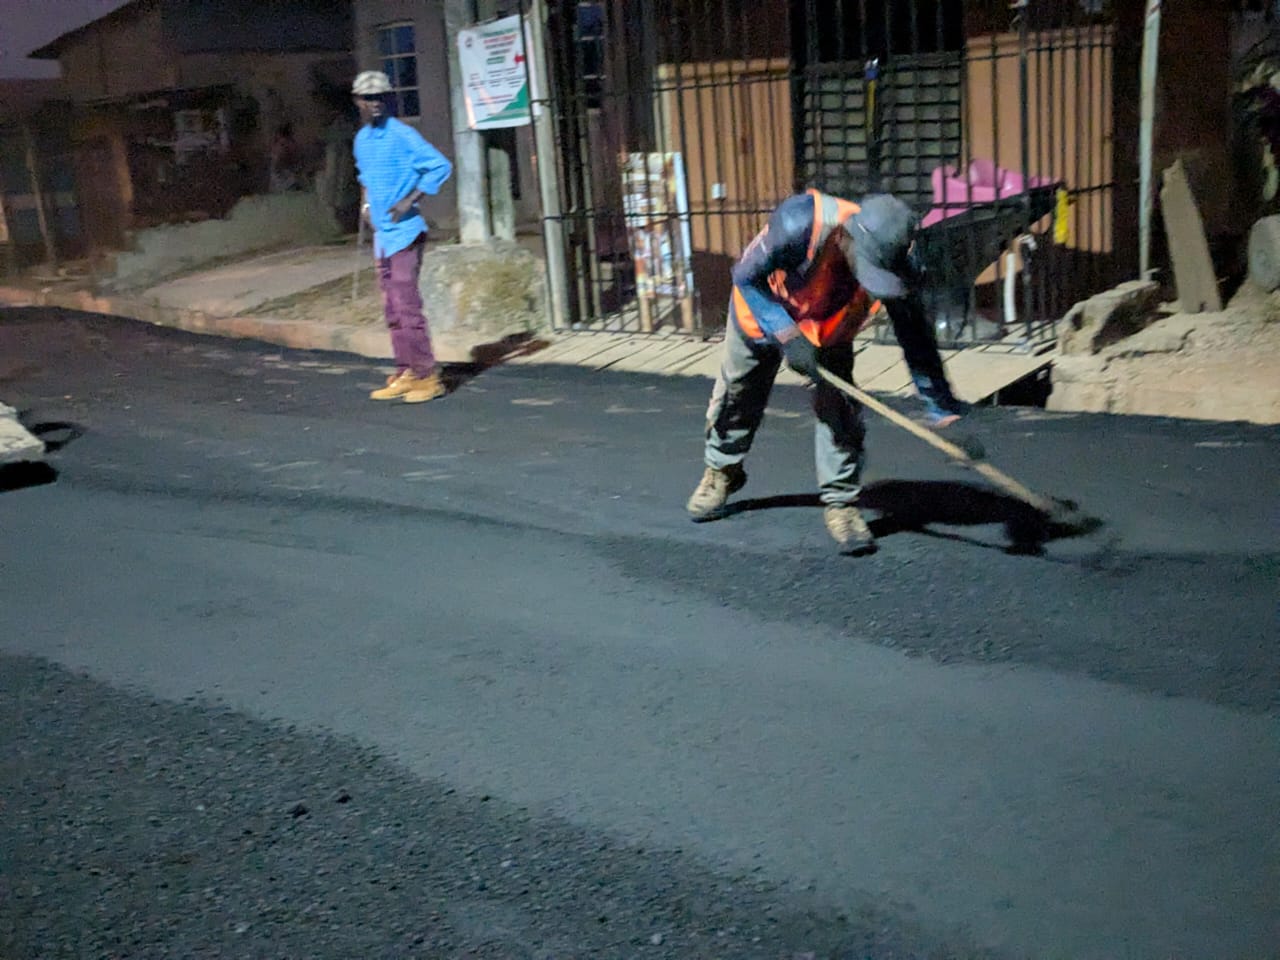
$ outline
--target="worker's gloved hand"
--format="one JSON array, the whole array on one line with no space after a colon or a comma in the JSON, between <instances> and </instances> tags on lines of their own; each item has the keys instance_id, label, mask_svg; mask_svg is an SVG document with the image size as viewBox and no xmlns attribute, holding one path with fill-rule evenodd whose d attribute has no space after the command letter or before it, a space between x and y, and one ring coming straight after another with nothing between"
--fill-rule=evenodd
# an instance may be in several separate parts
<instances>
[{"instance_id":1,"label":"worker's gloved hand","mask_svg":"<svg viewBox=\"0 0 1280 960\"><path fill-rule=\"evenodd\" d=\"M815 345L800 333L782 345L783 354L788 364L797 372L812 379L818 379L818 357Z\"/></svg>"}]
</instances>

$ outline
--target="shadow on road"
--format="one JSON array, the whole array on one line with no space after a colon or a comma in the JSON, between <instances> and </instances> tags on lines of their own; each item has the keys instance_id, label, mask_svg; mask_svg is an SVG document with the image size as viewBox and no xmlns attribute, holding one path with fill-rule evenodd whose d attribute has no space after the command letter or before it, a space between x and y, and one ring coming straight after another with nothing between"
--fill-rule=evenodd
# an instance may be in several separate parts
<instances>
[{"instance_id":1,"label":"shadow on road","mask_svg":"<svg viewBox=\"0 0 1280 960\"><path fill-rule=\"evenodd\" d=\"M57 471L47 463L39 462L20 462L0 465L0 493L12 491L54 482L57 477Z\"/></svg>"},{"instance_id":2,"label":"shadow on road","mask_svg":"<svg viewBox=\"0 0 1280 960\"><path fill-rule=\"evenodd\" d=\"M45 443L46 452L55 452L60 450L83 435L83 429L74 423L59 421L46 421L27 426L29 432Z\"/></svg>"},{"instance_id":3,"label":"shadow on road","mask_svg":"<svg viewBox=\"0 0 1280 960\"><path fill-rule=\"evenodd\" d=\"M42 461L22 461L0 465L0 493L53 483L58 478L58 471L51 465ZM45 452L56 452L84 434L83 429L76 424L62 421L47 421L31 424L24 424L29 433L44 443ZM19 413L20 422L26 420L26 411Z\"/></svg>"},{"instance_id":4,"label":"shadow on road","mask_svg":"<svg viewBox=\"0 0 1280 960\"><path fill-rule=\"evenodd\" d=\"M510 335L491 343L478 345L472 348L470 361L442 364L442 378L449 393L453 393L459 388L491 368L502 365L513 359L530 355L551 345L551 341L538 337L531 333L521 333Z\"/></svg>"},{"instance_id":5,"label":"shadow on road","mask_svg":"<svg viewBox=\"0 0 1280 960\"><path fill-rule=\"evenodd\" d=\"M1005 551L1018 554L1038 555L1047 542L1078 536L1093 531L1054 523L1049 517L1019 500L977 485L947 481L903 481L894 480L869 484L862 492L858 505L881 515L869 524L877 540L903 532L921 533L985 547L990 545L969 538L928 529L933 525L958 526L1002 525L1009 541ZM724 516L776 508L821 507L817 494L790 494L736 501L727 506Z\"/></svg>"}]
</instances>

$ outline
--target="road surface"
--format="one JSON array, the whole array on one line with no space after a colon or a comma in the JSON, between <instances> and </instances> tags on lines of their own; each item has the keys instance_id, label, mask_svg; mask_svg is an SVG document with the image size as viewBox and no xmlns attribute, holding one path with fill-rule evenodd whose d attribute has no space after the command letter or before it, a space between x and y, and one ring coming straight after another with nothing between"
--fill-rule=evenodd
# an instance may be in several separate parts
<instances>
[{"instance_id":1,"label":"road surface","mask_svg":"<svg viewBox=\"0 0 1280 960\"><path fill-rule=\"evenodd\" d=\"M778 389L735 514L714 524L690 525L681 506L700 473L700 432L709 384L556 368L501 368L462 377L448 399L419 408L364 399L384 374L366 361L186 335L107 317L0 310L0 393L51 446L51 474L5 472L0 512L0 949L2 957L895 957L1280 957L1280 660L1277 625L1279 430L1238 425L981 410L974 421L994 462L1037 489L1074 500L1106 523L1090 536L1010 550L1018 512L906 434L871 423L867 500L882 549L856 561L831 554L812 493L811 423L802 389Z\"/></svg>"}]
</instances>

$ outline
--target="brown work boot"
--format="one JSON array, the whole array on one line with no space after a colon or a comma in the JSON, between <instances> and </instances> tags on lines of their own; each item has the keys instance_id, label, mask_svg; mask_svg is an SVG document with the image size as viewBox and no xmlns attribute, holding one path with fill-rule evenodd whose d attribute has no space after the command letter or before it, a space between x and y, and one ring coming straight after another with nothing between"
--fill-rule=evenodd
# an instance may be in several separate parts
<instances>
[{"instance_id":1,"label":"brown work boot","mask_svg":"<svg viewBox=\"0 0 1280 960\"><path fill-rule=\"evenodd\" d=\"M700 522L716 519L723 515L728 497L739 490L745 485L747 478L745 471L739 463L724 469L707 467L701 481L687 503L686 508L694 522Z\"/></svg>"},{"instance_id":2,"label":"brown work boot","mask_svg":"<svg viewBox=\"0 0 1280 960\"><path fill-rule=\"evenodd\" d=\"M873 552L876 548L874 537L861 513L856 506L846 504L832 504L824 508L824 520L826 528L837 544L840 553L847 555L860 555Z\"/></svg>"},{"instance_id":3,"label":"brown work boot","mask_svg":"<svg viewBox=\"0 0 1280 960\"><path fill-rule=\"evenodd\" d=\"M370 393L370 399L377 400L391 400L403 396L410 391L415 380L411 370L405 370L389 376L384 387L375 390Z\"/></svg>"},{"instance_id":4,"label":"brown work boot","mask_svg":"<svg viewBox=\"0 0 1280 960\"><path fill-rule=\"evenodd\" d=\"M434 372L425 377L413 379L409 390L404 395L404 403L421 403L433 400L445 395L447 391L438 374Z\"/></svg>"}]
</instances>

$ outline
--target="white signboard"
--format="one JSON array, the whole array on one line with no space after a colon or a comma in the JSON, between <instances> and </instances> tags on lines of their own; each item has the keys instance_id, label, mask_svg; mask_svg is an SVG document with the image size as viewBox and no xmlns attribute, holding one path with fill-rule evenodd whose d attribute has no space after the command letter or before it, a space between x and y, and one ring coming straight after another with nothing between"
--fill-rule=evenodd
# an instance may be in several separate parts
<instances>
[{"instance_id":1,"label":"white signboard","mask_svg":"<svg viewBox=\"0 0 1280 960\"><path fill-rule=\"evenodd\" d=\"M534 72L526 59L531 45L527 39L527 31L521 29L521 16L511 16L459 31L457 41L469 129L477 130L505 128L530 124L530 80Z\"/></svg>"}]
</instances>

